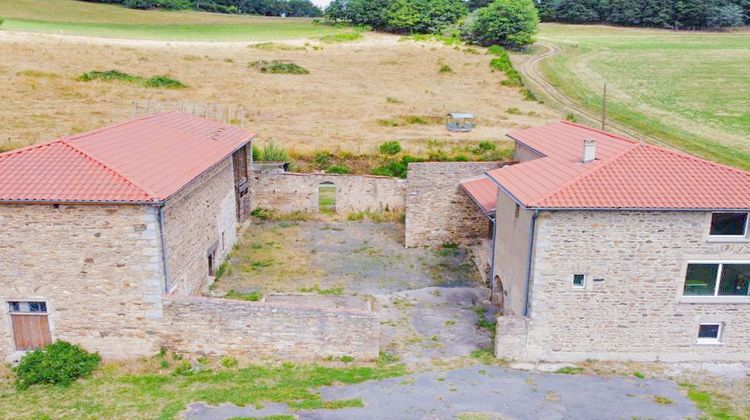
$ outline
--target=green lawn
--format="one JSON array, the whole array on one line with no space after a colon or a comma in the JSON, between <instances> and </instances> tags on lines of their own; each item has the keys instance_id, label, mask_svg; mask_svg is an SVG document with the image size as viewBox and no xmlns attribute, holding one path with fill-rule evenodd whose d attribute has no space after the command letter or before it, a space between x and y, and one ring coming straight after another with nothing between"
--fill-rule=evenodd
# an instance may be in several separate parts
<instances>
[{"instance_id":1,"label":"green lawn","mask_svg":"<svg viewBox=\"0 0 750 420\"><path fill-rule=\"evenodd\" d=\"M386 359L373 366L330 367L318 365L295 365L290 363L274 366L222 367L220 363L210 363L196 373L180 369L186 361L175 360L170 356L130 362L123 366L113 362L102 367L91 377L81 379L69 386L35 385L24 391L16 391L11 380L12 374L0 378L0 418L34 419L59 418L91 419L106 418L174 418L191 403L200 401L214 405L229 403L241 406L265 404L275 402L288 404L291 409L335 409L347 407L361 407L363 402L359 399L324 401L316 391L320 387L340 383L349 384L406 374L404 366L391 364Z\"/></svg>"},{"instance_id":2,"label":"green lawn","mask_svg":"<svg viewBox=\"0 0 750 420\"><path fill-rule=\"evenodd\" d=\"M234 15L226 15L191 11L175 12L152 10L136 10L108 4L90 3L74 0L1 0L0 5L0 15L6 19L0 30L58 33L77 35L140 39L210 41L261 41L302 38L315 38L345 33L353 30L318 24L307 18L280 18Z\"/></svg>"},{"instance_id":3,"label":"green lawn","mask_svg":"<svg viewBox=\"0 0 750 420\"><path fill-rule=\"evenodd\" d=\"M662 140L690 153L750 170L750 59L750 32L707 33L607 27L603 26L543 24L539 39L563 47L565 52L542 62L542 70L549 81L564 93L590 109L599 110L601 106L601 92L604 81L608 83L608 116L649 136Z\"/></svg>"}]
</instances>

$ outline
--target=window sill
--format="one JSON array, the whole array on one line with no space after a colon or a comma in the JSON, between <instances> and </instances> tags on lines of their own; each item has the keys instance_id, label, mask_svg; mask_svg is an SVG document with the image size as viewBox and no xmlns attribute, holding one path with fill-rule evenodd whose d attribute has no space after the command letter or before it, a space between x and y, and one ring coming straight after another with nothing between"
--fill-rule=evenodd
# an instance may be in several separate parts
<instances>
[{"instance_id":1,"label":"window sill","mask_svg":"<svg viewBox=\"0 0 750 420\"><path fill-rule=\"evenodd\" d=\"M711 347L722 346L724 345L724 343L720 341L707 341L703 342L699 341L696 341L695 343L694 341L694 345L699 346L707 346Z\"/></svg>"},{"instance_id":2,"label":"window sill","mask_svg":"<svg viewBox=\"0 0 750 420\"><path fill-rule=\"evenodd\" d=\"M750 238L743 236L739 236L735 237L731 236L710 236L707 238L707 242L712 243L750 243Z\"/></svg>"},{"instance_id":3,"label":"window sill","mask_svg":"<svg viewBox=\"0 0 750 420\"><path fill-rule=\"evenodd\" d=\"M721 297L713 296L682 296L678 302L681 303L686 303L693 304L697 303L704 304L750 304L750 296L719 296Z\"/></svg>"}]
</instances>

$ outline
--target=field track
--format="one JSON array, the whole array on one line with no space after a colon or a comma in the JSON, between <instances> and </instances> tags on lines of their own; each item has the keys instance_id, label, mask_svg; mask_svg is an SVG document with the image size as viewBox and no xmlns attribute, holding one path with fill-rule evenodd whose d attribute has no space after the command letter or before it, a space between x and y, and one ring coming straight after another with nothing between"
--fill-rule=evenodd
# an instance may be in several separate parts
<instances>
[{"instance_id":1,"label":"field track","mask_svg":"<svg viewBox=\"0 0 750 420\"><path fill-rule=\"evenodd\" d=\"M536 45L544 48L544 51L523 63L518 70L523 76L525 82L532 91L541 92L549 99L565 110L583 117L592 121L597 122L596 127L600 127L601 117L601 113L589 110L581 106L561 92L554 86L545 79L539 68L539 64L544 60L564 52L562 48L550 43L538 41ZM668 144L652 137L646 137L641 133L629 127L608 119L606 123L605 129L611 132L624 135L634 139L642 139L650 143L673 148Z\"/></svg>"}]
</instances>

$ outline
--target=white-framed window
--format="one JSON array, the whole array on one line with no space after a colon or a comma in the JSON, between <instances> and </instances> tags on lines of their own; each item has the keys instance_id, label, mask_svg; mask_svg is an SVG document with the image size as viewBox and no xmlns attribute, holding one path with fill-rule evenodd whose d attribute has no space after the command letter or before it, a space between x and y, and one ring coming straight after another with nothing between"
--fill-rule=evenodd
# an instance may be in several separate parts
<instances>
[{"instance_id":1,"label":"white-framed window","mask_svg":"<svg viewBox=\"0 0 750 420\"><path fill-rule=\"evenodd\" d=\"M575 288L585 288L586 279L586 275L584 274L574 274L572 278L572 286Z\"/></svg>"},{"instance_id":2,"label":"white-framed window","mask_svg":"<svg viewBox=\"0 0 750 420\"><path fill-rule=\"evenodd\" d=\"M750 296L749 286L750 282L750 261L697 261L688 263L683 292L683 296L705 296L709 297L738 296Z\"/></svg>"},{"instance_id":3,"label":"white-framed window","mask_svg":"<svg viewBox=\"0 0 750 420\"><path fill-rule=\"evenodd\" d=\"M709 233L709 236L713 238L740 238L747 237L748 231L748 217L750 213L744 212L716 212L711 214L711 221Z\"/></svg>"},{"instance_id":4,"label":"white-framed window","mask_svg":"<svg viewBox=\"0 0 750 420\"><path fill-rule=\"evenodd\" d=\"M702 344L720 344L723 330L723 323L701 323L699 325L697 338L695 343Z\"/></svg>"},{"instance_id":5,"label":"white-framed window","mask_svg":"<svg viewBox=\"0 0 750 420\"><path fill-rule=\"evenodd\" d=\"M43 313L47 313L46 302L28 301L8 301L9 309L10 313L24 314Z\"/></svg>"}]
</instances>

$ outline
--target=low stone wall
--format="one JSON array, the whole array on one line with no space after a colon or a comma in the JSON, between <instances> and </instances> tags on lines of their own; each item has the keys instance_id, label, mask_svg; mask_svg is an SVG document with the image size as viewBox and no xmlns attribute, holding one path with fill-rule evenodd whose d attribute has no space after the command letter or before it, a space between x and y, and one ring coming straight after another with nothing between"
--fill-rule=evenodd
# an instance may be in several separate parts
<instances>
[{"instance_id":1,"label":"low stone wall","mask_svg":"<svg viewBox=\"0 0 750 420\"><path fill-rule=\"evenodd\" d=\"M307 360L348 355L360 360L370 360L378 357L379 322L377 314L368 310L317 307L282 303L250 302L225 299L191 296L170 296L164 298L164 330L161 335L163 343L167 348L182 353L216 355L239 355L261 358Z\"/></svg>"},{"instance_id":2,"label":"low stone wall","mask_svg":"<svg viewBox=\"0 0 750 420\"><path fill-rule=\"evenodd\" d=\"M490 223L467 194L460 188L460 181L481 175L485 172L503 166L507 162L432 162L428 163L413 163L409 165L407 178L405 243L406 247L431 246L450 242L471 245L478 243L478 239L490 237Z\"/></svg>"},{"instance_id":3,"label":"low stone wall","mask_svg":"<svg viewBox=\"0 0 750 420\"><path fill-rule=\"evenodd\" d=\"M403 210L405 206L405 180L380 176L294 173L277 170L254 170L251 186L252 199L252 208L268 208L283 212L302 211L317 212L319 208L318 196L319 186L324 183L330 183L336 186L336 211L341 212L395 210Z\"/></svg>"}]
</instances>

